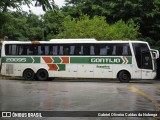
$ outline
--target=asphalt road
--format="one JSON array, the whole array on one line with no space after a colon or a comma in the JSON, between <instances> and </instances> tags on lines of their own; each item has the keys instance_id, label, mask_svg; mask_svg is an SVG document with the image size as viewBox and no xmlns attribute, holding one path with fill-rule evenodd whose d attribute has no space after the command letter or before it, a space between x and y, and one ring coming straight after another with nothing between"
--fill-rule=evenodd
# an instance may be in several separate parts
<instances>
[{"instance_id":1,"label":"asphalt road","mask_svg":"<svg viewBox=\"0 0 160 120\"><path fill-rule=\"evenodd\" d=\"M119 81L111 80L86 79L70 80L65 79L61 80L62 79L58 79L51 81L28 81L19 79L19 80L12 79L10 80L4 79L0 81L0 111L160 111L160 80L140 80L132 81L129 83L119 83ZM127 117L123 118L115 117L73 117L67 117L69 118L61 117L52 117L54 118L48 117L49 118L43 117L45 118L38 118L36 119L53 120L98 120L116 119L118 120L123 119L127 120L134 119L156 120L158 118L148 117L130 117L132 118ZM19 120L19 118L13 118L11 119ZM2 118L5 119L10 119L8 118Z\"/></svg>"}]
</instances>

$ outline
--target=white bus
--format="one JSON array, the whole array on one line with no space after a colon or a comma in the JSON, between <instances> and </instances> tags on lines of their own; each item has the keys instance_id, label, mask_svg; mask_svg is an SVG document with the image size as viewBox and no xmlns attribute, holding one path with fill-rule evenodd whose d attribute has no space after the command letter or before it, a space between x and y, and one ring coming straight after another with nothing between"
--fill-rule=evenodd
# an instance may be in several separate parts
<instances>
[{"instance_id":1,"label":"white bus","mask_svg":"<svg viewBox=\"0 0 160 120\"><path fill-rule=\"evenodd\" d=\"M156 76L156 60L159 56L159 52L150 48L149 44L147 42L137 41L98 41L94 39L53 39L49 41L22 42L18 41L4 41L2 45L2 63L1 74L7 76L21 76L28 80L34 80L32 79L43 80L47 80L51 78L59 77L80 78L100 78L117 79L121 82L128 82L132 79L154 79Z\"/></svg>"}]
</instances>

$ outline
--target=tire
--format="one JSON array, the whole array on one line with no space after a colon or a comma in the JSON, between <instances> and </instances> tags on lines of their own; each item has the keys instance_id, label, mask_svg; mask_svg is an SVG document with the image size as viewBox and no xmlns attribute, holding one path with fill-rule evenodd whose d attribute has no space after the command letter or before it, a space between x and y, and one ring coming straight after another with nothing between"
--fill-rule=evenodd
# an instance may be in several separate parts
<instances>
[{"instance_id":1,"label":"tire","mask_svg":"<svg viewBox=\"0 0 160 120\"><path fill-rule=\"evenodd\" d=\"M41 81L44 81L48 79L48 73L45 69L41 69L39 70L38 70L36 74L36 78Z\"/></svg>"},{"instance_id":2,"label":"tire","mask_svg":"<svg viewBox=\"0 0 160 120\"><path fill-rule=\"evenodd\" d=\"M27 80L34 80L35 74L33 70L31 69L26 69L23 73L23 77Z\"/></svg>"},{"instance_id":3,"label":"tire","mask_svg":"<svg viewBox=\"0 0 160 120\"><path fill-rule=\"evenodd\" d=\"M120 73L118 75L118 80L123 83L128 83L129 82L131 78L129 73L126 71L120 71Z\"/></svg>"}]
</instances>

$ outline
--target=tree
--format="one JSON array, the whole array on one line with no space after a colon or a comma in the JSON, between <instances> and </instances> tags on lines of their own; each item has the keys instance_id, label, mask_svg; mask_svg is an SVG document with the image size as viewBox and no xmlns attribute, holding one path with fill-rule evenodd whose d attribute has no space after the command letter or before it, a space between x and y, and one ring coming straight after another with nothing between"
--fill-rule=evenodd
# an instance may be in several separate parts
<instances>
[{"instance_id":1,"label":"tree","mask_svg":"<svg viewBox=\"0 0 160 120\"><path fill-rule=\"evenodd\" d=\"M31 23L26 23L29 18L27 18L28 13L23 12L21 8L22 5L28 5L28 6L32 5L32 2L35 1L35 6L42 6L43 10L51 10L56 8L58 7L54 4L54 0L1 0L0 3L0 37L2 38L7 35L9 38L10 39L20 40L22 38L25 40L31 39L31 40L36 38L38 39L42 39L42 35L44 35L40 32L43 31L40 26L38 27L34 27L33 29L32 25L29 30L27 25ZM35 21L38 21L39 17L38 19L37 16L36 16L32 14L32 17L29 19L35 19ZM13 15L18 14L21 15L22 19L18 18L20 17L17 18ZM10 11L10 9L16 9L18 12L13 13L15 12ZM30 31L29 33L31 34L29 38L28 34L29 35L27 32L29 32L24 30L26 29ZM20 26L20 29L16 29L19 28ZM20 13L21 11L22 13L22 14ZM33 21L32 21L33 23L35 22ZM17 27L15 26L16 24L17 26ZM25 15L26 13L26 17ZM38 35L39 33L39 37ZM24 37L25 36L27 37Z\"/></svg>"},{"instance_id":2,"label":"tree","mask_svg":"<svg viewBox=\"0 0 160 120\"><path fill-rule=\"evenodd\" d=\"M148 1L142 0L112 0L108 1L102 0L66 0L66 6L61 10L64 11L66 15L67 14L71 15L71 16L76 18L80 16L82 14L86 14L92 17L96 15L103 16L105 16L109 24L112 24L122 19L122 20L126 22L131 19L132 19L137 26L140 26L139 30L141 34L141 37L144 41L146 37L150 42L156 45L156 42L158 42L160 37L159 30L160 32L160 20L159 22L160 14L160 1L158 0L146 0Z\"/></svg>"},{"instance_id":3,"label":"tree","mask_svg":"<svg viewBox=\"0 0 160 120\"><path fill-rule=\"evenodd\" d=\"M12 40L23 40L21 41L30 40L42 40L44 37L44 30L42 26L43 24L42 20L37 16L31 13L23 12L16 12L12 13L6 13L4 14L7 21L6 20L5 25L4 23L0 32L0 37L7 36Z\"/></svg>"},{"instance_id":4,"label":"tree","mask_svg":"<svg viewBox=\"0 0 160 120\"><path fill-rule=\"evenodd\" d=\"M55 12L51 11L47 11L42 17L43 22L44 34L44 39L47 40L51 39L55 37L55 35L57 35L59 31L59 29L62 25L62 23L64 19L65 15L64 17L64 13L63 15L62 13L58 8L53 11Z\"/></svg>"},{"instance_id":5,"label":"tree","mask_svg":"<svg viewBox=\"0 0 160 120\"><path fill-rule=\"evenodd\" d=\"M8 8L16 9L20 11L21 11L21 6L24 5L28 5L28 6L32 5L32 2L35 1L35 6L42 6L42 7L44 11L53 9L57 6L54 4L54 0L1 0L0 3L0 12L6 12L10 9Z\"/></svg>"},{"instance_id":6,"label":"tree","mask_svg":"<svg viewBox=\"0 0 160 120\"><path fill-rule=\"evenodd\" d=\"M29 40L36 40L40 41L43 40L48 40L55 37L56 34L58 34L58 30L61 25L62 27L62 22L64 18L64 16L60 11L58 8L53 11L47 11L46 14L42 15L43 16L38 16L30 12L31 13L23 12L7 12L3 13L4 17L5 18L1 19L5 21L0 21L1 22L3 23L0 30L0 37L3 38L4 36L8 36L10 38L8 39L17 40L24 40L22 41Z\"/></svg>"},{"instance_id":7,"label":"tree","mask_svg":"<svg viewBox=\"0 0 160 120\"><path fill-rule=\"evenodd\" d=\"M109 12L106 8L106 4L107 6L108 2L105 2L101 0L65 0L66 4L67 5L63 7L62 10L64 12L67 14L71 15L71 16L76 18L82 15L82 14L86 14L90 16L90 17L94 17L95 15L104 16L108 15L110 11Z\"/></svg>"},{"instance_id":8,"label":"tree","mask_svg":"<svg viewBox=\"0 0 160 120\"><path fill-rule=\"evenodd\" d=\"M69 16L67 17L66 18L63 23L59 33L57 36L57 38L95 38L99 40L114 40L121 39L125 40L132 39L136 39L139 34L138 31L138 29L133 22L134 21L128 21L130 22L126 23L121 20L112 25L107 24L105 19L107 19L104 17L94 16L93 19L90 19L89 16L84 15L86 16L82 16L79 18L73 18Z\"/></svg>"}]
</instances>

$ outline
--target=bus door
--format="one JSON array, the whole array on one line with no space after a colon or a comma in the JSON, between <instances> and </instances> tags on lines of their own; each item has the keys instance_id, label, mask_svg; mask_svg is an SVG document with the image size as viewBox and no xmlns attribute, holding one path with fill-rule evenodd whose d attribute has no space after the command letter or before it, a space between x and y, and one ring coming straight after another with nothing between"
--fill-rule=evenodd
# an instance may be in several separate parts
<instances>
[{"instance_id":1,"label":"bus door","mask_svg":"<svg viewBox=\"0 0 160 120\"><path fill-rule=\"evenodd\" d=\"M141 54L141 60L142 74L142 79L150 79L152 76L153 69L152 60L151 56L150 51L143 51Z\"/></svg>"},{"instance_id":2,"label":"bus door","mask_svg":"<svg viewBox=\"0 0 160 120\"><path fill-rule=\"evenodd\" d=\"M135 76L140 75L142 75L137 78L141 77L141 79L150 79L152 78L153 68L152 62L151 53L148 46L146 45L148 44L140 43L132 43L135 56L138 69L137 69L135 73L138 72L136 73L140 73L142 74L138 74Z\"/></svg>"}]
</instances>

